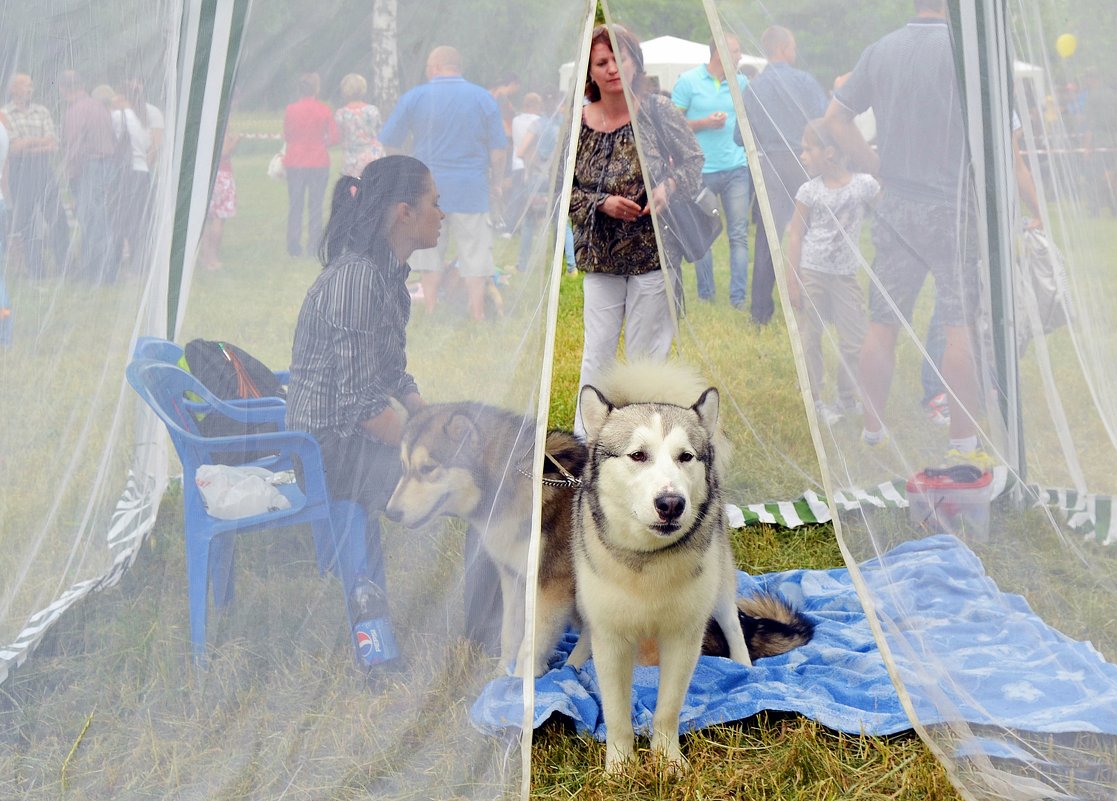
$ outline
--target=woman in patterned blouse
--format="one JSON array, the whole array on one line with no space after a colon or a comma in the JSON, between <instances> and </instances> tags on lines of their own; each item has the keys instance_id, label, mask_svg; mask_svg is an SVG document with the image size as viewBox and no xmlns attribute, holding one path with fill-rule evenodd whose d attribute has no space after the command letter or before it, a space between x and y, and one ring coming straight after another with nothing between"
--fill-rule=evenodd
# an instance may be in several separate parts
<instances>
[{"instance_id":1,"label":"woman in patterned blouse","mask_svg":"<svg viewBox=\"0 0 1117 801\"><path fill-rule=\"evenodd\" d=\"M363 100L367 89L367 81L360 75L352 73L343 77L340 84L340 91L345 104L333 113L339 132L343 158L341 170L342 175L358 177L368 163L383 156L384 150L378 138L382 122L378 107Z\"/></svg>"},{"instance_id":2,"label":"woman in patterned blouse","mask_svg":"<svg viewBox=\"0 0 1117 801\"><path fill-rule=\"evenodd\" d=\"M584 344L579 386L598 381L615 358L623 326L627 357L667 358L676 326L667 290L670 281L677 306L680 253L665 242L663 248L666 264L661 265L651 212L661 213L671 192L682 191L693 197L701 187L702 151L678 109L666 97L645 91L646 78L638 39L616 24L611 29L620 50L620 59L615 56L608 26L599 26L592 33L586 90L587 104L583 107L570 207L577 267L584 272ZM643 170L637 151L637 130L645 160ZM584 436L580 415L576 415L575 431ZM653 187L649 203L646 185Z\"/></svg>"}]
</instances>

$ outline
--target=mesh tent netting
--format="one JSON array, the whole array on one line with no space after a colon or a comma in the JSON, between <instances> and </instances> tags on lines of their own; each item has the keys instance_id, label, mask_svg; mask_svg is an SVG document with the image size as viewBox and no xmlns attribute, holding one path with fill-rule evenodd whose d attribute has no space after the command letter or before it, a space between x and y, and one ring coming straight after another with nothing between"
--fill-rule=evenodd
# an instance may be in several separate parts
<instances>
[{"instance_id":1,"label":"mesh tent netting","mask_svg":"<svg viewBox=\"0 0 1117 801\"><path fill-rule=\"evenodd\" d=\"M1112 798L1117 790L1117 566L1111 509L1117 450L1111 298L1117 222L1117 94L1109 85L1116 32L1102 3L958 0L935 23L947 46L888 61L878 39L913 26L909 0L855 4L686 1L394 3L47 0L3 6L0 58L7 146L0 304L0 721L0 797L489 798L531 794L533 728L555 696L584 692L548 677L520 682L496 664L498 578L465 521L447 516L410 528L384 520L381 546L401 669L370 685L355 663L341 582L318 568L313 540L298 526L236 537L235 602L209 611L203 661L191 649L179 464L164 429L124 379L139 336L219 339L242 346L275 370L288 368L299 306L319 271L315 225L347 155L331 141L327 167L289 162L286 180L268 174L311 72L331 116L350 108L383 127L409 89L423 85L432 48L457 47L466 79L490 90L505 133L487 141L506 191L489 209L494 275L433 285L412 272L407 364L428 402L480 401L523 418L513 445L483 468L509 500L531 498L527 575L536 575L545 428L572 427L581 347L581 276L567 273L564 245L578 135L594 16L676 51L643 58L651 90L670 94L681 74L710 62L748 77L727 85L747 158L752 221L748 248L766 240L775 262L771 312L730 306L730 249L724 233L713 248L714 300L702 303L694 264L663 265L682 285L674 350L718 387L733 457L725 483L736 538L750 538L753 525L831 524L846 563L842 575L866 636L839 681L877 673L880 685L835 717L812 716L812 687L835 681L839 651L820 648L778 663L799 681L762 708L800 712L851 734L916 730L966 799ZM851 235L823 194L809 224L836 223L827 258L851 266L861 305L861 345L843 352L832 313L786 264L796 230L793 199L818 171L782 120L815 118L851 170L876 172L883 192ZM688 728L748 717L739 695L775 676L763 664L737 673L727 698L707 696ZM945 490L924 474L952 448L987 453L992 468L978 481ZM509 146L526 105L549 140L530 159L531 193L518 193ZM824 582L812 573L783 589L821 623ZM658 133L633 113L636 149L646 158ZM773 45L772 25L794 33L794 59ZM818 86L817 95L780 73L793 65ZM431 165L449 181L477 164ZM749 257L749 302L764 300ZM881 421L889 436L874 446L863 439Z\"/></svg>"}]
</instances>

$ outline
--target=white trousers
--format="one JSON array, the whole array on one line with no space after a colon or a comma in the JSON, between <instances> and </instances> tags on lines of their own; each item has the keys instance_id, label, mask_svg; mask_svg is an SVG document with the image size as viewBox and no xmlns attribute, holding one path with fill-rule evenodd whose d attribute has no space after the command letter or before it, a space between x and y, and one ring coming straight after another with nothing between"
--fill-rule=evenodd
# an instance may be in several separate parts
<instances>
[{"instance_id":1,"label":"white trousers","mask_svg":"<svg viewBox=\"0 0 1117 801\"><path fill-rule=\"evenodd\" d=\"M633 276L592 273L585 274L583 283L584 305L584 341L578 393L584 385L598 383L616 359L622 328L625 339L625 357L630 360L642 357L665 359L669 356L675 329L667 298L664 274L661 269L649 273ZM575 412L574 433L585 439L579 405Z\"/></svg>"}]
</instances>

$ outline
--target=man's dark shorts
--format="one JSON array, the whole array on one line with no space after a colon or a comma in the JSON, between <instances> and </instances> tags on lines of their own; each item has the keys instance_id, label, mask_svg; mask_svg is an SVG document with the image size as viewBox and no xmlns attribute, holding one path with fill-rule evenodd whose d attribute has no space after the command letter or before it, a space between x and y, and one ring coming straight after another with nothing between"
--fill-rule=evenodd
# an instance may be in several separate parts
<instances>
[{"instance_id":1,"label":"man's dark shorts","mask_svg":"<svg viewBox=\"0 0 1117 801\"><path fill-rule=\"evenodd\" d=\"M876 210L873 231L875 251L872 268L878 280L870 283L869 309L871 321L888 325L899 325L899 315L910 321L916 299L929 272L934 278L937 314L945 326L973 325L978 307L979 268L976 217L972 211L963 214L956 206L918 201L892 196L885 192Z\"/></svg>"}]
</instances>

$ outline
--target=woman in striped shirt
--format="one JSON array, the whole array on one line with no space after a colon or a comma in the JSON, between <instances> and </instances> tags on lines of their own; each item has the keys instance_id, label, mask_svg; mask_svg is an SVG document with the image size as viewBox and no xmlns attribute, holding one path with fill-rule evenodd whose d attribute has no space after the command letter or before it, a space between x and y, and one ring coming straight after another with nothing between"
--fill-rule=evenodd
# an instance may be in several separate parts
<instances>
[{"instance_id":1,"label":"woman in striped shirt","mask_svg":"<svg viewBox=\"0 0 1117 801\"><path fill-rule=\"evenodd\" d=\"M288 392L287 427L312 433L319 442L332 499L357 501L367 512L367 535L375 563L379 561L379 517L400 475L398 445L406 414L424 405L417 386L406 368L405 343L411 301L406 282L410 268L406 262L414 250L435 247L444 215L439 207L437 190L427 166L408 156L390 156L368 163L359 179L342 175L335 186L329 223L318 255L324 268L307 293L296 326Z\"/></svg>"}]
</instances>

